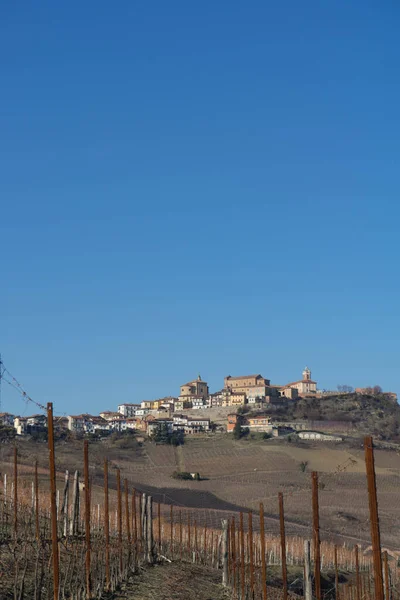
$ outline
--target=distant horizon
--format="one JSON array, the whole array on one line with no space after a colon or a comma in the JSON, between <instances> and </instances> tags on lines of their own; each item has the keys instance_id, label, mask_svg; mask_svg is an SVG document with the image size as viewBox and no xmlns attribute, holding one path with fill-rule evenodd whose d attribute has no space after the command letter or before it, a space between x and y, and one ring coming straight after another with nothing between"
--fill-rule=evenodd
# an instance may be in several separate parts
<instances>
[{"instance_id":1,"label":"distant horizon","mask_svg":"<svg viewBox=\"0 0 400 600\"><path fill-rule=\"evenodd\" d=\"M19 397L19 401L24 407L24 414L17 412L12 412L6 408L4 401L4 391L9 384L7 383L8 375L6 372L2 385L2 395L1 412L7 412L20 416L28 416L35 413L33 412L29 412L28 408L30 405L33 409L36 405L36 411L41 408L37 405L41 403L44 408L45 404L38 399L31 396L27 388L22 386L27 395L32 398L32 402L28 400L24 401L20 392L14 389L14 393ZM185 381L191 381L196 379L197 377L192 378L194 379L188 379L179 384L178 387L177 393L163 394L158 396L142 398L134 400L127 400L115 402L114 404L100 409L96 411L79 410L77 414L85 413L92 414L98 414L105 411L116 411L118 406L119 405L125 403L140 404L141 402L155 400L162 398L173 397L178 397L180 385L184 385ZM334 388L319 387L317 381L317 389L319 392L326 391L339 393L338 386ZM222 385L214 390L212 390L208 380L202 376L202 380L208 384L210 395L224 388L222 381ZM354 388L352 389L373 387L381 384L359 385L346 384L337 384L340 385L349 385ZM53 400L54 413L60 415L67 415L68 413L64 411L60 411L57 406L57 402ZM297 381L297 379L291 379L284 383L274 383L271 378L271 386L282 385L282 386ZM393 393L393 390L386 389L381 385L383 393ZM14 403L18 404L18 398L14 398ZM17 383L20 383L17 377L13 374ZM236 374L231 377L239 377ZM265 377L263 373L260 374ZM240 376L247 376L245 374ZM230 376L229 374L224 377ZM69 414L74 414L70 412Z\"/></svg>"}]
</instances>

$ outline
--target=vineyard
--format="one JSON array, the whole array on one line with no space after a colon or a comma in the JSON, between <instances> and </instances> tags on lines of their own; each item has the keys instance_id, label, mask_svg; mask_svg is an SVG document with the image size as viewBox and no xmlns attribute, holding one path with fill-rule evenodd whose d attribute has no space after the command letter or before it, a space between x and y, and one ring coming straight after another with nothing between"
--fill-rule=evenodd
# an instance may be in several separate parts
<instances>
[{"instance_id":1,"label":"vineyard","mask_svg":"<svg viewBox=\"0 0 400 600\"><path fill-rule=\"evenodd\" d=\"M333 486L329 479L318 476L316 471L305 474L310 486L299 494L281 493L275 498L276 512L266 511L263 501L253 510L226 503L212 510L207 504L211 497L204 496L204 501L195 506L175 504L166 494L156 502L153 494L141 492L130 484L130 472L104 461L101 471L91 466L90 445L82 441L81 468L65 472L63 480L56 479L56 459L52 434L52 407L49 405L49 467L46 471L36 463L30 467L20 465L16 447L11 468L3 472L0 502L0 598L22 600L110 598L120 585L151 565L192 565L219 572L221 584L237 599L300 596L319 600L323 597L356 600L364 598L380 600L400 597L396 549L382 549L377 511L375 464L371 438L366 438L365 451L368 487L364 474L363 495L369 508L367 519L373 526L364 527L361 538L337 539L321 526L321 515L329 515L329 496L324 492ZM292 465L290 457L284 463L271 451L267 465L262 453L250 448L240 452L254 467L254 473L228 475L225 461L213 462L215 472L228 485L240 476L244 507L248 504L244 493L272 470L284 489L285 469L289 471ZM186 469L207 468L201 464L224 452L213 447L198 457L195 451L183 457ZM153 446L148 460L169 472L174 465L171 454L167 454L162 447ZM301 522L296 511L299 502L309 507L309 525ZM338 487L331 495L345 493L339 486L349 474L344 471L334 480ZM232 457L227 450L224 456L228 464Z\"/></svg>"}]
</instances>

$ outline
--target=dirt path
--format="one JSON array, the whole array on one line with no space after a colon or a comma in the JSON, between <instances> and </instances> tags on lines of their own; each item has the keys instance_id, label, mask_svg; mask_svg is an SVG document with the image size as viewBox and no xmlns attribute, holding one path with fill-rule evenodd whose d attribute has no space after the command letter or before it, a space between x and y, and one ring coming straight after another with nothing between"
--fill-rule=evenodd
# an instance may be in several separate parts
<instances>
[{"instance_id":1,"label":"dirt path","mask_svg":"<svg viewBox=\"0 0 400 600\"><path fill-rule=\"evenodd\" d=\"M221 585L221 571L187 563L173 563L149 568L134 576L124 589L112 598L114 600L226 600L229 596Z\"/></svg>"}]
</instances>

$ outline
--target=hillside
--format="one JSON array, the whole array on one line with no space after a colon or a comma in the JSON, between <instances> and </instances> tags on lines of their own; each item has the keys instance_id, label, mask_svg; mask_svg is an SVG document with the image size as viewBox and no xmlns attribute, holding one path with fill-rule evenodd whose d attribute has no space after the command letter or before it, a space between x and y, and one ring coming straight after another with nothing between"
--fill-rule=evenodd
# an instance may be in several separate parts
<instances>
[{"instance_id":1,"label":"hillside","mask_svg":"<svg viewBox=\"0 0 400 600\"><path fill-rule=\"evenodd\" d=\"M350 426L360 435L369 434L380 440L400 442L400 405L382 394L367 396L369 395L352 394L327 396L322 398L304 398L292 403L286 408L279 409L270 415L282 421L304 420L311 421L332 421L340 428L339 422L343 423L343 428L346 432Z\"/></svg>"}]
</instances>

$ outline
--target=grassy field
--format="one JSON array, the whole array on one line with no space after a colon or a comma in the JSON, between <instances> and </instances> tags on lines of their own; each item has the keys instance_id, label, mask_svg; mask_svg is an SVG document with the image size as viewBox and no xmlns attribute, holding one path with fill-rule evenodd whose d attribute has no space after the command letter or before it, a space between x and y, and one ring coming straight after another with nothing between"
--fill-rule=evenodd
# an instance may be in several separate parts
<instances>
[{"instance_id":1,"label":"grassy field","mask_svg":"<svg viewBox=\"0 0 400 600\"><path fill-rule=\"evenodd\" d=\"M222 513L251 509L257 512L260 502L264 503L268 532L278 534L277 507L277 493L284 492L287 530L290 535L311 536L311 469L320 473L320 510L322 539L369 543L368 501L363 451L361 445L306 443L297 444L274 440L235 440L227 434L215 434L209 436L188 438L184 446L176 448L146 441L140 445L134 438L90 443L91 476L93 483L93 502L102 502L103 462L106 455L110 462L110 485L115 488L115 467L121 468L122 474L137 490L151 492L155 500L185 508L201 508L204 520L210 523L218 521ZM400 506L398 500L398 492L400 481L400 457L397 452L376 450L376 464L382 543L393 549L398 549L398 534L400 530ZM47 448L45 443L21 441L19 447L21 477L32 478L33 462L37 459L43 472L41 485L46 486ZM62 471L68 468L71 473L76 469L82 470L83 441L71 441L57 444L56 451L60 489L62 485ZM171 475L175 469L201 473L202 481L184 481L172 479ZM12 473L11 457L13 448L4 444L0 451L1 470Z\"/></svg>"}]
</instances>

